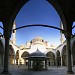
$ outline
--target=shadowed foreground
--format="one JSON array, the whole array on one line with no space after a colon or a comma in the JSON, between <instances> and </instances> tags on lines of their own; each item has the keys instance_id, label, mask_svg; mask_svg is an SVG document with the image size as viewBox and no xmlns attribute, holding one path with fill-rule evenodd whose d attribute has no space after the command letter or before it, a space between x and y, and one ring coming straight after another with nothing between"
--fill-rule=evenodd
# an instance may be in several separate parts
<instances>
[{"instance_id":1,"label":"shadowed foreground","mask_svg":"<svg viewBox=\"0 0 75 75\"><path fill-rule=\"evenodd\" d=\"M65 67L48 67L50 68L46 71L29 71L27 70L23 67L10 67L9 70L11 74L12 75L67 75L67 68ZM75 71L75 68L73 68L74 73ZM0 74L0 75L4 75L2 74ZM71 74L70 73L70 75L71 75ZM75 74L74 74L74 75L75 75Z\"/></svg>"}]
</instances>

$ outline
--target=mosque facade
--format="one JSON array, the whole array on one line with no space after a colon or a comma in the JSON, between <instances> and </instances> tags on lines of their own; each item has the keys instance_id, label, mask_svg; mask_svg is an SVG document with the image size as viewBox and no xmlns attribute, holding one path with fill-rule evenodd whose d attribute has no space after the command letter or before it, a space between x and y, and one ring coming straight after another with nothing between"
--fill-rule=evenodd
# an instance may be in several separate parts
<instances>
[{"instance_id":1,"label":"mosque facade","mask_svg":"<svg viewBox=\"0 0 75 75\"><path fill-rule=\"evenodd\" d=\"M55 64L55 50L53 45L49 46L48 41L46 41L42 37L37 37L33 39L31 41L28 41L26 44L23 44L21 45L17 48L17 46L14 48L14 44L12 44L12 41L10 41L11 47L13 48L14 51L16 51L14 52L17 56L16 55L14 59L15 61L12 61L12 64L16 63L15 64L26 64L28 62L28 60L25 60L26 57L28 57L28 55L34 52L38 49L39 51L41 51L42 53L44 53L49 56L49 52L51 52L52 53L53 58L50 58L51 61L48 61L50 65L54 65ZM17 60L15 60L16 58ZM15 49L15 50L14 49ZM54 58L54 59L53 59Z\"/></svg>"},{"instance_id":2,"label":"mosque facade","mask_svg":"<svg viewBox=\"0 0 75 75\"><path fill-rule=\"evenodd\" d=\"M9 48L10 46L9 53L9 65L15 65L13 64L18 65L22 65L23 64L27 65L28 64L28 60L26 59L24 59L30 55L28 54L30 54L36 51L37 49L42 52L46 54L48 56L46 57L50 57L49 58L47 62L48 65L51 66L56 66L54 65L60 66L64 66L62 65L66 66L67 64L66 65L67 60L66 62L66 55L64 50L62 53L62 50L57 50L57 48L61 45L59 45L56 49L54 45L52 45L50 46L48 41L44 40L43 38L38 36L39 37L36 37L30 41L27 41L26 44L23 44L19 46L16 45L16 31L15 29L12 33L12 39L10 40L10 44ZM4 56L4 44L5 42L3 37L0 37L0 44L1 42L0 47L0 65L4 65L3 64L4 60L3 62ZM61 34L61 43L62 45L64 41L63 40L63 34ZM16 25L14 21L13 28L14 30L16 27Z\"/></svg>"}]
</instances>

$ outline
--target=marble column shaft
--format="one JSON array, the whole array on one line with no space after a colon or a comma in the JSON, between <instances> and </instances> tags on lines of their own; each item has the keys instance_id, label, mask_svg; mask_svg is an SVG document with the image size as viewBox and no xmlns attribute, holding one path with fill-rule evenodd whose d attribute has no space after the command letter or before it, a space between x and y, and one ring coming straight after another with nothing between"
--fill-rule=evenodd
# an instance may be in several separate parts
<instances>
[{"instance_id":1,"label":"marble column shaft","mask_svg":"<svg viewBox=\"0 0 75 75\"><path fill-rule=\"evenodd\" d=\"M61 57L61 68L62 66L62 55Z\"/></svg>"},{"instance_id":2,"label":"marble column shaft","mask_svg":"<svg viewBox=\"0 0 75 75\"><path fill-rule=\"evenodd\" d=\"M3 73L9 73L8 67L9 65L9 41L11 36L11 32L8 28L7 31L5 28L4 33L5 43L5 47L4 60L4 66Z\"/></svg>"},{"instance_id":3,"label":"marble column shaft","mask_svg":"<svg viewBox=\"0 0 75 75\"><path fill-rule=\"evenodd\" d=\"M72 73L72 68L71 55L71 40L70 42L71 38L69 36L67 39L66 37L67 48L66 46L67 54L67 69L68 71L66 72L71 73Z\"/></svg>"},{"instance_id":4,"label":"marble column shaft","mask_svg":"<svg viewBox=\"0 0 75 75\"><path fill-rule=\"evenodd\" d=\"M4 72L3 70L4 73L8 73L8 68L9 56L9 38L5 38L5 50L4 63Z\"/></svg>"},{"instance_id":5,"label":"marble column shaft","mask_svg":"<svg viewBox=\"0 0 75 75\"><path fill-rule=\"evenodd\" d=\"M47 60L45 60L45 68L47 71Z\"/></svg>"}]
</instances>

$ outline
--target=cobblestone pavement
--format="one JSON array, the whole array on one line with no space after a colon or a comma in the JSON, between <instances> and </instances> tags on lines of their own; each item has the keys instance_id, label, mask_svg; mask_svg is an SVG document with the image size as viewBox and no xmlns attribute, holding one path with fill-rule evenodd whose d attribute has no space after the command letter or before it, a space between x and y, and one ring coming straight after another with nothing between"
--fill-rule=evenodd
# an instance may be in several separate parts
<instances>
[{"instance_id":1,"label":"cobblestone pavement","mask_svg":"<svg viewBox=\"0 0 75 75\"><path fill-rule=\"evenodd\" d=\"M50 68L46 71L29 71L24 68L20 67L10 67L9 70L11 74L12 75L67 75L67 68L65 67L48 67ZM75 68L73 68L74 73L75 72ZM71 75L75 75L75 74L68 74ZM0 75L4 75L5 74L0 74ZM0 72L1 72L1 71L0 70Z\"/></svg>"}]
</instances>

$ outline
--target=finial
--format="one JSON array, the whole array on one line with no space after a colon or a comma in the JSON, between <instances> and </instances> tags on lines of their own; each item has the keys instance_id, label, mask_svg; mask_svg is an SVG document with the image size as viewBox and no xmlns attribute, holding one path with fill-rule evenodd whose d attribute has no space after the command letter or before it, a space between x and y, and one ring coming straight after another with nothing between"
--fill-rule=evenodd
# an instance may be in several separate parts
<instances>
[{"instance_id":1,"label":"finial","mask_svg":"<svg viewBox=\"0 0 75 75\"><path fill-rule=\"evenodd\" d=\"M38 51L39 51L38 47L37 50Z\"/></svg>"}]
</instances>

